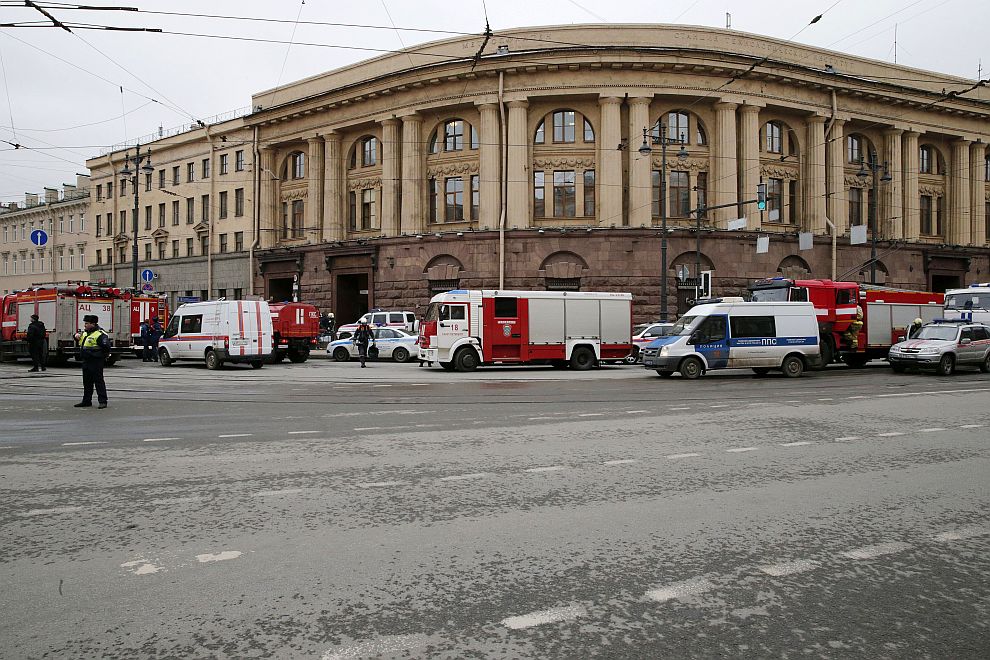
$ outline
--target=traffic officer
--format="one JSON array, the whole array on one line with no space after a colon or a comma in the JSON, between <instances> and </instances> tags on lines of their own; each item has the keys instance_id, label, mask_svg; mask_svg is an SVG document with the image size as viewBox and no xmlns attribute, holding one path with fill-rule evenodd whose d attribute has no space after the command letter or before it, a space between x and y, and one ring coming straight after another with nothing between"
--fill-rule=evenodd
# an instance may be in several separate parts
<instances>
[{"instance_id":1,"label":"traffic officer","mask_svg":"<svg viewBox=\"0 0 990 660\"><path fill-rule=\"evenodd\" d=\"M109 337L98 325L99 318L94 315L85 315L84 320L84 332L76 334L82 363L82 371L84 391L82 401L73 406L79 408L92 406L93 391L95 386L99 404L98 408L103 409L107 407L108 397L103 371L105 361L111 351L111 345Z\"/></svg>"},{"instance_id":2,"label":"traffic officer","mask_svg":"<svg viewBox=\"0 0 990 660\"><path fill-rule=\"evenodd\" d=\"M368 352L369 343L373 343L373 336L371 328L368 324L363 322L357 328L352 338L353 343L357 346L358 350L361 367L365 369Z\"/></svg>"},{"instance_id":3,"label":"traffic officer","mask_svg":"<svg viewBox=\"0 0 990 660\"><path fill-rule=\"evenodd\" d=\"M32 372L46 371L47 354L46 337L46 327L37 314L33 314L29 325L26 332L26 337L32 362L32 368L28 371Z\"/></svg>"}]
</instances>

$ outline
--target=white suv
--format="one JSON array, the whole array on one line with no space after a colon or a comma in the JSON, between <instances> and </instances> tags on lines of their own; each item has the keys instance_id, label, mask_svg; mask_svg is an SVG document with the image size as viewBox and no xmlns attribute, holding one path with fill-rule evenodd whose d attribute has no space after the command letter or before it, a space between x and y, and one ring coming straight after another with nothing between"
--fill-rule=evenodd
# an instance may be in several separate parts
<instances>
[{"instance_id":1,"label":"white suv","mask_svg":"<svg viewBox=\"0 0 990 660\"><path fill-rule=\"evenodd\" d=\"M940 375L948 376L954 372L957 366L965 365L976 366L984 373L990 372L990 326L956 319L952 320L941 319L923 326L915 337L892 345L887 358L894 371L899 373L908 368L933 369Z\"/></svg>"}]
</instances>

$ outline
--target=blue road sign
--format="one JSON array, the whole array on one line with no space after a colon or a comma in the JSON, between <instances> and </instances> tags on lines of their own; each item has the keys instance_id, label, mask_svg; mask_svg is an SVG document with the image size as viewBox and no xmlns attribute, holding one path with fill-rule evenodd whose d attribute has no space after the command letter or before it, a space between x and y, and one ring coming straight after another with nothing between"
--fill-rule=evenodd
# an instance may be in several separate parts
<instances>
[{"instance_id":1,"label":"blue road sign","mask_svg":"<svg viewBox=\"0 0 990 660\"><path fill-rule=\"evenodd\" d=\"M197 296L179 296L176 300L180 303L191 303L200 302L200 298Z\"/></svg>"},{"instance_id":2,"label":"blue road sign","mask_svg":"<svg viewBox=\"0 0 990 660\"><path fill-rule=\"evenodd\" d=\"M154 272L150 269L144 269L141 273L141 279L145 282L151 282L154 278Z\"/></svg>"},{"instance_id":3,"label":"blue road sign","mask_svg":"<svg viewBox=\"0 0 990 660\"><path fill-rule=\"evenodd\" d=\"M48 241L48 235L45 231L40 229L36 229L31 232L31 242L35 245L40 247L45 245Z\"/></svg>"}]
</instances>

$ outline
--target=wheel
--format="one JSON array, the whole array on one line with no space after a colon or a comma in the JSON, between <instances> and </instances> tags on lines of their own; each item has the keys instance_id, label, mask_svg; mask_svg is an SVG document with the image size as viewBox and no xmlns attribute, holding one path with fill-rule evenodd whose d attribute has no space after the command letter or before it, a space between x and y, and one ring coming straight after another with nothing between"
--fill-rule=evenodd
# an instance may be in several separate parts
<instances>
[{"instance_id":1,"label":"wheel","mask_svg":"<svg viewBox=\"0 0 990 660\"><path fill-rule=\"evenodd\" d=\"M906 371L906 367L904 365L892 364L891 367L894 373L896 373L900 374L905 372Z\"/></svg>"},{"instance_id":2,"label":"wheel","mask_svg":"<svg viewBox=\"0 0 990 660\"><path fill-rule=\"evenodd\" d=\"M219 357L216 352L212 350L208 350L205 356L206 365L209 370L217 370L221 368L223 364L222 360Z\"/></svg>"},{"instance_id":3,"label":"wheel","mask_svg":"<svg viewBox=\"0 0 990 660\"><path fill-rule=\"evenodd\" d=\"M303 350L301 351L291 351L288 353L288 357L291 362L296 364L303 363L308 360L309 354L309 350Z\"/></svg>"},{"instance_id":4,"label":"wheel","mask_svg":"<svg viewBox=\"0 0 990 660\"><path fill-rule=\"evenodd\" d=\"M409 350L405 348L400 346L395 348L392 353L392 356L395 361L401 363L407 362L411 358Z\"/></svg>"},{"instance_id":5,"label":"wheel","mask_svg":"<svg viewBox=\"0 0 990 660\"><path fill-rule=\"evenodd\" d=\"M781 367L782 372L786 377L793 378L800 377L804 370L804 363L800 358L794 355L789 355L783 361Z\"/></svg>"},{"instance_id":6,"label":"wheel","mask_svg":"<svg viewBox=\"0 0 990 660\"><path fill-rule=\"evenodd\" d=\"M174 362L166 348L161 348L159 352L159 361L162 366L167 367L171 366Z\"/></svg>"},{"instance_id":7,"label":"wheel","mask_svg":"<svg viewBox=\"0 0 990 660\"><path fill-rule=\"evenodd\" d=\"M250 363L252 368L258 370L256 369L260 369L264 366L264 362L261 360L257 360Z\"/></svg>"},{"instance_id":8,"label":"wheel","mask_svg":"<svg viewBox=\"0 0 990 660\"><path fill-rule=\"evenodd\" d=\"M451 362L442 362L443 361L439 362L439 364L444 370L449 371L453 371L455 367L453 363Z\"/></svg>"},{"instance_id":9,"label":"wheel","mask_svg":"<svg viewBox=\"0 0 990 660\"><path fill-rule=\"evenodd\" d=\"M278 364L282 362L285 356L284 352L278 351L274 351L270 357L269 360L271 364Z\"/></svg>"},{"instance_id":10,"label":"wheel","mask_svg":"<svg viewBox=\"0 0 990 660\"><path fill-rule=\"evenodd\" d=\"M939 362L936 371L937 374L941 376L950 376L954 372L955 366L955 358L951 355L944 355Z\"/></svg>"},{"instance_id":11,"label":"wheel","mask_svg":"<svg viewBox=\"0 0 990 660\"><path fill-rule=\"evenodd\" d=\"M661 377L666 378L671 378L674 372L669 370L656 370L657 374Z\"/></svg>"},{"instance_id":12,"label":"wheel","mask_svg":"<svg viewBox=\"0 0 990 660\"><path fill-rule=\"evenodd\" d=\"M834 359L834 353L830 339L823 336L820 339L820 351L822 363L819 370L824 370L827 365L831 364Z\"/></svg>"},{"instance_id":13,"label":"wheel","mask_svg":"<svg viewBox=\"0 0 990 660\"><path fill-rule=\"evenodd\" d=\"M698 358L692 357L687 357L680 364L679 370L683 378L690 379L696 379L703 373L703 364Z\"/></svg>"},{"instance_id":14,"label":"wheel","mask_svg":"<svg viewBox=\"0 0 990 660\"><path fill-rule=\"evenodd\" d=\"M454 366L457 371L462 372L466 372L475 370L479 363L478 355L472 348L463 348L456 353L454 360Z\"/></svg>"},{"instance_id":15,"label":"wheel","mask_svg":"<svg viewBox=\"0 0 990 660\"><path fill-rule=\"evenodd\" d=\"M338 362L345 362L350 360L350 354L348 350L344 347L340 346L340 347L335 348L332 354L334 360Z\"/></svg>"},{"instance_id":16,"label":"wheel","mask_svg":"<svg viewBox=\"0 0 990 660\"><path fill-rule=\"evenodd\" d=\"M579 346L574 349L570 361L570 365L573 370L588 370L595 366L596 360L594 353L591 349L586 346Z\"/></svg>"},{"instance_id":17,"label":"wheel","mask_svg":"<svg viewBox=\"0 0 990 660\"><path fill-rule=\"evenodd\" d=\"M763 376L769 373L769 368L761 367L755 367L757 368L753 368L754 373L759 376Z\"/></svg>"},{"instance_id":18,"label":"wheel","mask_svg":"<svg viewBox=\"0 0 990 660\"><path fill-rule=\"evenodd\" d=\"M986 373L990 372L990 351L984 359L979 366L981 372Z\"/></svg>"}]
</instances>

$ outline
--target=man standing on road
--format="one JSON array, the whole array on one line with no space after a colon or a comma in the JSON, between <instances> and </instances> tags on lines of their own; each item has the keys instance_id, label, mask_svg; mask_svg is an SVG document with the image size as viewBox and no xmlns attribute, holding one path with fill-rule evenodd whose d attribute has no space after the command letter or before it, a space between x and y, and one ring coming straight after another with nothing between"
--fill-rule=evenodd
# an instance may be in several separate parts
<instances>
[{"instance_id":1,"label":"man standing on road","mask_svg":"<svg viewBox=\"0 0 990 660\"><path fill-rule=\"evenodd\" d=\"M357 346L359 354L360 363L362 368L366 368L366 360L368 356L368 348L373 339L372 331L368 324L363 322L357 328L352 338L353 343Z\"/></svg>"},{"instance_id":2,"label":"man standing on road","mask_svg":"<svg viewBox=\"0 0 990 660\"><path fill-rule=\"evenodd\" d=\"M73 406L79 408L92 406L92 399L94 387L97 394L99 403L98 408L103 409L107 407L108 401L107 391L103 373L105 361L111 351L111 344L108 336L98 325L99 318L94 315L85 315L84 320L84 331L76 335L82 361L82 371L84 391L82 401Z\"/></svg>"},{"instance_id":3,"label":"man standing on road","mask_svg":"<svg viewBox=\"0 0 990 660\"><path fill-rule=\"evenodd\" d=\"M151 345L151 351L150 362L158 362L159 343L164 331L160 318L154 318L149 323L149 338Z\"/></svg>"},{"instance_id":4,"label":"man standing on road","mask_svg":"<svg viewBox=\"0 0 990 660\"><path fill-rule=\"evenodd\" d=\"M27 329L26 337L32 362L32 367L28 372L46 371L47 354L46 337L46 328L43 322L41 322L38 315L36 314L30 316L31 321Z\"/></svg>"},{"instance_id":5,"label":"man standing on road","mask_svg":"<svg viewBox=\"0 0 990 660\"><path fill-rule=\"evenodd\" d=\"M142 362L150 362L151 360L150 336L151 326L150 320L146 319L141 322L140 327L140 337L142 345Z\"/></svg>"}]
</instances>

